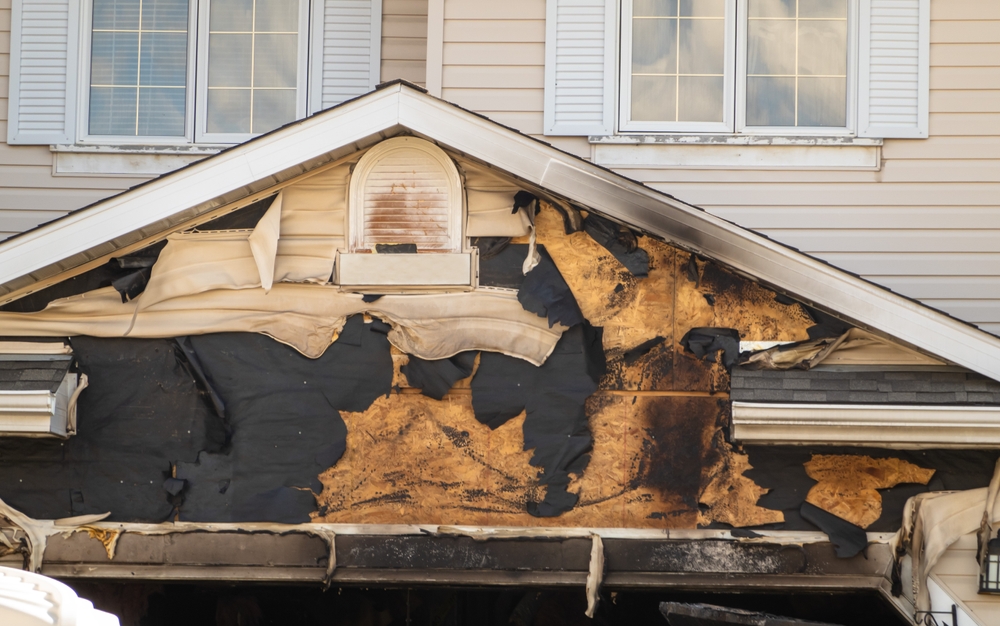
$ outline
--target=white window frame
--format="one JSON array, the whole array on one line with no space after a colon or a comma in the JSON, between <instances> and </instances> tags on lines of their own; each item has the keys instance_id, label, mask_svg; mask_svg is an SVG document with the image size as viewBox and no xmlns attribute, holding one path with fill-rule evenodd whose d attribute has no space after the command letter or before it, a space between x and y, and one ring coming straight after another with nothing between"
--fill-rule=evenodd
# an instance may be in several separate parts
<instances>
[{"instance_id":1,"label":"white window frame","mask_svg":"<svg viewBox=\"0 0 1000 626\"><path fill-rule=\"evenodd\" d=\"M631 115L632 15L633 0L621 0L621 21L619 80L619 128L624 131L657 132L678 132L732 133L734 123L733 108L736 56L734 48L736 44L736 8L737 0L725 0L725 29L726 35L724 53L724 116L722 122L634 121L630 119Z\"/></svg>"},{"instance_id":2,"label":"white window frame","mask_svg":"<svg viewBox=\"0 0 1000 626\"><path fill-rule=\"evenodd\" d=\"M193 139L193 129L195 63L191 61L196 58L196 38L191 36L197 29L197 14L195 9L199 0L189 0L189 8L186 85L185 104L186 109L185 122L185 132L183 136L113 135L98 135L89 133L89 124L91 80L91 61L93 25L93 0L83 0L81 26L79 64L79 75L82 79L78 82L79 92L77 117L78 143L85 144L102 144L170 146L192 143Z\"/></svg>"},{"instance_id":3,"label":"white window frame","mask_svg":"<svg viewBox=\"0 0 1000 626\"><path fill-rule=\"evenodd\" d=\"M197 55L197 67L195 93L196 102L194 112L196 124L195 143L240 143L262 133L207 133L208 58L209 30L209 13L211 0L191 0L198 3L199 23L205 26L199 28L197 34L199 50L204 53ZM310 30L309 26L310 0L299 0L299 18L298 22L299 32L296 93L296 120L306 116L308 66Z\"/></svg>"},{"instance_id":4,"label":"white window frame","mask_svg":"<svg viewBox=\"0 0 1000 626\"><path fill-rule=\"evenodd\" d=\"M188 60L185 127L185 136L157 136L95 135L89 133L89 106L90 100L93 0L82 0L82 8L79 66L77 125L77 143L83 145L103 145L182 146L196 144L212 145L241 143L257 135L248 133L206 133L207 104L208 37L210 0L189 0ZM299 0L299 44L297 68L297 90L296 119L301 119L306 113L311 32L309 26L310 0Z\"/></svg>"},{"instance_id":5,"label":"white window frame","mask_svg":"<svg viewBox=\"0 0 1000 626\"><path fill-rule=\"evenodd\" d=\"M729 135L835 137L856 136L858 110L859 0L848 0L848 22L846 98L846 125L841 127L747 126L746 119L747 32L747 1L726 0L726 83L724 89L727 104L723 123L687 122L662 122L632 121L630 117L632 40L631 36L632 0L620 0L618 81L618 132L671 133L696 133Z\"/></svg>"},{"instance_id":6,"label":"white window frame","mask_svg":"<svg viewBox=\"0 0 1000 626\"><path fill-rule=\"evenodd\" d=\"M859 37L858 0L848 0L847 35L846 122L844 127L768 126L747 126L746 121L746 96L748 41L748 17L747 13L748 1L740 2L738 6L737 60L736 95L736 123L735 130L736 134L798 136L855 136L858 102L858 51Z\"/></svg>"}]
</instances>

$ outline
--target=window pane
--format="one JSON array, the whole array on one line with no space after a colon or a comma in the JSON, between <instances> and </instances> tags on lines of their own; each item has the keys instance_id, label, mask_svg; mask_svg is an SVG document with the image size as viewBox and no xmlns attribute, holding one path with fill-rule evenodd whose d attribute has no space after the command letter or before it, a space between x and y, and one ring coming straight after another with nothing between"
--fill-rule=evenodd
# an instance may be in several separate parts
<instances>
[{"instance_id":1,"label":"window pane","mask_svg":"<svg viewBox=\"0 0 1000 626\"><path fill-rule=\"evenodd\" d=\"M799 75L826 75L847 76L847 20L833 21L811 20L799 22Z\"/></svg>"},{"instance_id":2,"label":"window pane","mask_svg":"<svg viewBox=\"0 0 1000 626\"><path fill-rule=\"evenodd\" d=\"M633 16L677 16L677 0L634 0L633 7Z\"/></svg>"},{"instance_id":3,"label":"window pane","mask_svg":"<svg viewBox=\"0 0 1000 626\"><path fill-rule=\"evenodd\" d=\"M279 35L265 34L256 36L254 55L254 87L286 87L295 88L297 80L297 35Z\"/></svg>"},{"instance_id":4,"label":"window pane","mask_svg":"<svg viewBox=\"0 0 1000 626\"><path fill-rule=\"evenodd\" d=\"M725 0L680 0L680 16L706 17L724 17L725 13Z\"/></svg>"},{"instance_id":5,"label":"window pane","mask_svg":"<svg viewBox=\"0 0 1000 626\"><path fill-rule=\"evenodd\" d=\"M678 119L684 121L713 122L724 122L724 77L699 77L680 76L679 81L679 104Z\"/></svg>"},{"instance_id":6,"label":"window pane","mask_svg":"<svg viewBox=\"0 0 1000 626\"><path fill-rule=\"evenodd\" d=\"M158 0L154 2L147 0L143 3L142 12L142 29L147 30L154 30L187 31L189 16L188 0Z\"/></svg>"},{"instance_id":7,"label":"window pane","mask_svg":"<svg viewBox=\"0 0 1000 626\"><path fill-rule=\"evenodd\" d=\"M249 34L214 34L210 36L209 49L208 85L210 89L214 87L251 87L251 67L253 36Z\"/></svg>"},{"instance_id":8,"label":"window pane","mask_svg":"<svg viewBox=\"0 0 1000 626\"><path fill-rule=\"evenodd\" d=\"M679 74L723 74L725 62L724 55L725 23L723 19L686 19L680 21L680 27Z\"/></svg>"},{"instance_id":9,"label":"window pane","mask_svg":"<svg viewBox=\"0 0 1000 626\"><path fill-rule=\"evenodd\" d=\"M848 16L847 8L848 8L847 0L799 0L799 18L835 18L846 19Z\"/></svg>"},{"instance_id":10,"label":"window pane","mask_svg":"<svg viewBox=\"0 0 1000 626\"><path fill-rule=\"evenodd\" d=\"M790 17L794 18L796 15L796 0L749 0L748 11L749 17Z\"/></svg>"},{"instance_id":11,"label":"window pane","mask_svg":"<svg viewBox=\"0 0 1000 626\"><path fill-rule=\"evenodd\" d=\"M299 3L286 0L256 0L256 12L255 31L260 32L298 32L298 15Z\"/></svg>"},{"instance_id":12,"label":"window pane","mask_svg":"<svg viewBox=\"0 0 1000 626\"><path fill-rule=\"evenodd\" d=\"M134 136L136 132L136 114L137 88L126 88L92 87L90 97L90 109L89 132L96 135L127 135Z\"/></svg>"},{"instance_id":13,"label":"window pane","mask_svg":"<svg viewBox=\"0 0 1000 626\"><path fill-rule=\"evenodd\" d=\"M253 25L253 0L210 0L210 32L251 32Z\"/></svg>"},{"instance_id":14,"label":"window pane","mask_svg":"<svg viewBox=\"0 0 1000 626\"><path fill-rule=\"evenodd\" d=\"M795 77L747 77L747 95L746 112L747 124L751 126L795 126Z\"/></svg>"},{"instance_id":15,"label":"window pane","mask_svg":"<svg viewBox=\"0 0 1000 626\"><path fill-rule=\"evenodd\" d=\"M633 40L632 69L633 73L675 73L677 60L677 19L633 19Z\"/></svg>"},{"instance_id":16,"label":"window pane","mask_svg":"<svg viewBox=\"0 0 1000 626\"><path fill-rule=\"evenodd\" d=\"M748 75L787 75L795 73L795 42L796 20L750 20L748 24Z\"/></svg>"},{"instance_id":17,"label":"window pane","mask_svg":"<svg viewBox=\"0 0 1000 626\"><path fill-rule=\"evenodd\" d=\"M185 89L171 88L139 88L137 134L141 136L179 136L184 134L186 100L185 95Z\"/></svg>"},{"instance_id":18,"label":"window pane","mask_svg":"<svg viewBox=\"0 0 1000 626\"><path fill-rule=\"evenodd\" d=\"M94 32L92 37L91 84L96 85L124 85L133 86L137 85L139 55L138 46L139 32Z\"/></svg>"},{"instance_id":19,"label":"window pane","mask_svg":"<svg viewBox=\"0 0 1000 626\"><path fill-rule=\"evenodd\" d=\"M143 33L141 49L140 78L139 84L146 86L178 86L183 87L186 83L187 57L187 38L186 33L171 33L154 32L152 33Z\"/></svg>"},{"instance_id":20,"label":"window pane","mask_svg":"<svg viewBox=\"0 0 1000 626\"><path fill-rule=\"evenodd\" d=\"M140 10L140 0L93 0L93 14L92 27L95 31L100 30L138 30Z\"/></svg>"},{"instance_id":21,"label":"window pane","mask_svg":"<svg viewBox=\"0 0 1000 626\"><path fill-rule=\"evenodd\" d=\"M267 132L294 120L296 116L296 90L253 90L253 120L252 133L259 133Z\"/></svg>"},{"instance_id":22,"label":"window pane","mask_svg":"<svg viewBox=\"0 0 1000 626\"><path fill-rule=\"evenodd\" d=\"M631 119L638 121L676 121L676 78L672 76L667 77L655 76L634 76L632 80L631 103Z\"/></svg>"},{"instance_id":23,"label":"window pane","mask_svg":"<svg viewBox=\"0 0 1000 626\"><path fill-rule=\"evenodd\" d=\"M822 126L841 127L846 125L846 80L839 78L824 78L800 77L798 83L798 126Z\"/></svg>"},{"instance_id":24,"label":"window pane","mask_svg":"<svg viewBox=\"0 0 1000 626\"><path fill-rule=\"evenodd\" d=\"M250 107L251 89L210 89L208 93L207 132L212 133L238 133L245 134L250 132Z\"/></svg>"}]
</instances>

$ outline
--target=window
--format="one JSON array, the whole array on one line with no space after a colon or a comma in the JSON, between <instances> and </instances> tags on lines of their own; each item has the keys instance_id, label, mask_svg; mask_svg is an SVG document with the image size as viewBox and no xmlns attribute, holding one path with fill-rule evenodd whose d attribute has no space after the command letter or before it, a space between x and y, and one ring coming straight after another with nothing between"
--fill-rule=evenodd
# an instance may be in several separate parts
<instances>
[{"instance_id":1,"label":"window","mask_svg":"<svg viewBox=\"0 0 1000 626\"><path fill-rule=\"evenodd\" d=\"M184 142L233 143L273 129L305 115L308 0L101 0L92 0L87 90L84 138L99 140L133 138L142 142Z\"/></svg>"},{"instance_id":2,"label":"window","mask_svg":"<svg viewBox=\"0 0 1000 626\"><path fill-rule=\"evenodd\" d=\"M655 131L745 132L812 134L845 133L849 131L851 44L850 0L623 0L622 25L620 127L624 130Z\"/></svg>"}]
</instances>

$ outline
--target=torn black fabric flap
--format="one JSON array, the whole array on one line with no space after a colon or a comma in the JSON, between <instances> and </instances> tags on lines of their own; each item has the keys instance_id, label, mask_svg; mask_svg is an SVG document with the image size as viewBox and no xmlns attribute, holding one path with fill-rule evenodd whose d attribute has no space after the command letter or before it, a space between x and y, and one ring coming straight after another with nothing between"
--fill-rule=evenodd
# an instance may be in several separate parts
<instances>
[{"instance_id":1,"label":"torn black fabric flap","mask_svg":"<svg viewBox=\"0 0 1000 626\"><path fill-rule=\"evenodd\" d=\"M472 373L478 351L465 351L446 359L427 360L410 355L408 363L401 367L401 371L411 386L420 389L422 394L437 400L441 400L457 381L469 377Z\"/></svg>"},{"instance_id":2,"label":"torn black fabric flap","mask_svg":"<svg viewBox=\"0 0 1000 626\"><path fill-rule=\"evenodd\" d=\"M524 309L542 317L547 317L550 328L558 323L568 327L574 326L585 321L581 310L567 283L550 257L543 247L538 247L540 259L539 264L526 274L518 292L518 299Z\"/></svg>"},{"instance_id":3,"label":"torn black fabric flap","mask_svg":"<svg viewBox=\"0 0 1000 626\"><path fill-rule=\"evenodd\" d=\"M649 256L647 252L638 246L637 238L632 231L594 213L590 213L583 221L584 230L597 242L605 248L633 275L640 278L648 276L649 268Z\"/></svg>"},{"instance_id":4,"label":"torn black fabric flap","mask_svg":"<svg viewBox=\"0 0 1000 626\"><path fill-rule=\"evenodd\" d=\"M803 502L800 509L800 513L803 519L813 524L828 536L833 544L838 558L851 558L863 551L868 545L867 535L864 529L807 502Z\"/></svg>"},{"instance_id":5,"label":"torn black fabric flap","mask_svg":"<svg viewBox=\"0 0 1000 626\"><path fill-rule=\"evenodd\" d=\"M692 353L698 359L706 358L711 362L715 362L717 351L723 351L722 362L728 371L738 361L740 354L740 336L738 330L727 328L718 328L703 327L690 329L681 339L680 343L684 348L686 352Z\"/></svg>"}]
</instances>

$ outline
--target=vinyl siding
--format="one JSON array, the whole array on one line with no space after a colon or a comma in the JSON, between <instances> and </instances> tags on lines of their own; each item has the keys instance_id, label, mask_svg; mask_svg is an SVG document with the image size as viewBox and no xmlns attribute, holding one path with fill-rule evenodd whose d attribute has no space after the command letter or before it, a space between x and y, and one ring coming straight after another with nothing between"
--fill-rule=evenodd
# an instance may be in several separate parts
<instances>
[{"instance_id":1,"label":"vinyl siding","mask_svg":"<svg viewBox=\"0 0 1000 626\"><path fill-rule=\"evenodd\" d=\"M425 86L426 76L427 25L427 0L383 0L382 11L381 82L397 79L403 79L421 86Z\"/></svg>"},{"instance_id":2,"label":"vinyl siding","mask_svg":"<svg viewBox=\"0 0 1000 626\"><path fill-rule=\"evenodd\" d=\"M953 598L959 606L982 625L1000 624L1000 597L991 595L978 595L978 564L976 560L977 541L974 533L962 537L943 554L932 571L932 575L945 592ZM950 606L935 606L933 610L949 610Z\"/></svg>"},{"instance_id":3,"label":"vinyl siding","mask_svg":"<svg viewBox=\"0 0 1000 626\"><path fill-rule=\"evenodd\" d=\"M971 0L932 0L929 140L885 140L880 171L618 168L619 172L888 287L1000 334L1000 167L1000 3ZM445 0L442 96L535 136L542 134L545 0ZM592 153L585 137L545 137L546 141L587 158Z\"/></svg>"}]
</instances>

